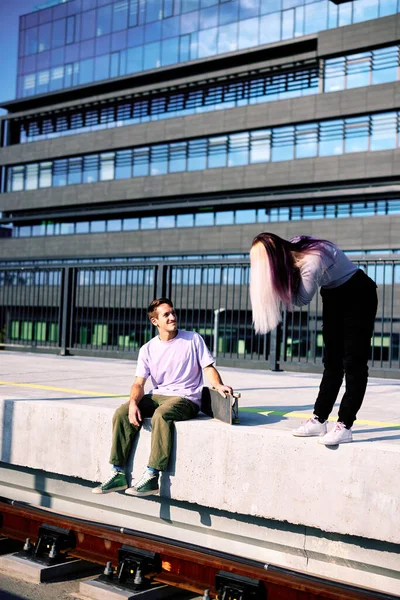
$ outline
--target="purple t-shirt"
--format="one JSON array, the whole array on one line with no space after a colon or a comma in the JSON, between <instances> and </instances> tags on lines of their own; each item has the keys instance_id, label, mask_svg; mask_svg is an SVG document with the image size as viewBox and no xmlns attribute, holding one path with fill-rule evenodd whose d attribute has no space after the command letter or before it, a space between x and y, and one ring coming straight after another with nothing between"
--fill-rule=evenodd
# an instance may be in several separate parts
<instances>
[{"instance_id":1,"label":"purple t-shirt","mask_svg":"<svg viewBox=\"0 0 400 600\"><path fill-rule=\"evenodd\" d=\"M150 393L172 396L182 396L200 406L203 383L202 369L214 363L214 359L201 336L195 332L183 331L179 330L175 338L167 342L161 341L158 335L140 348L135 376L145 378L150 377L154 387Z\"/></svg>"}]
</instances>

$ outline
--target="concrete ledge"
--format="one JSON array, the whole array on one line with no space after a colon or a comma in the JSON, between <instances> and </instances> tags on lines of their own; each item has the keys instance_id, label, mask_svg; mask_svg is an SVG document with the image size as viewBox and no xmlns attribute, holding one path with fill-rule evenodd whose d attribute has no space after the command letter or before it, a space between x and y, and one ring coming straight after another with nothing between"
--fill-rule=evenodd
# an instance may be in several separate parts
<instances>
[{"instance_id":1,"label":"concrete ledge","mask_svg":"<svg viewBox=\"0 0 400 600\"><path fill-rule=\"evenodd\" d=\"M294 438L286 431L249 425L231 426L203 417L176 424L175 443L168 472L162 475L161 490L162 497L235 513L317 528L326 532L357 536L400 544L400 502L398 488L400 445L387 442L365 443L361 441L339 447L327 448L318 444L314 438L302 439ZM89 399L72 400L0 401L0 415L3 425L1 444L3 463L96 482L104 479L109 475L108 456L111 440L111 421L114 410L121 402L119 398ZM150 447L150 421L146 420L139 437L133 471L134 478L139 476L146 465ZM106 505L110 503L109 495L100 499ZM140 500L129 498L129 502L136 503Z\"/></svg>"}]
</instances>

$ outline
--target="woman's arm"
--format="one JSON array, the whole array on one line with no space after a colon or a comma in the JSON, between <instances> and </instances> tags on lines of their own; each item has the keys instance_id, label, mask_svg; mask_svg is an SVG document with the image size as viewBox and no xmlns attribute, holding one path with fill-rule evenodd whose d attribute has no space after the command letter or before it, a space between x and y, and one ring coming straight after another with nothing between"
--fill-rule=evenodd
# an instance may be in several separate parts
<instances>
[{"instance_id":1,"label":"woman's arm","mask_svg":"<svg viewBox=\"0 0 400 600\"><path fill-rule=\"evenodd\" d=\"M292 301L295 306L303 306L309 304L317 291L327 267L324 262L323 257L319 254L308 254L304 260L304 262L300 267L300 283L297 292L293 295L293 299Z\"/></svg>"}]
</instances>

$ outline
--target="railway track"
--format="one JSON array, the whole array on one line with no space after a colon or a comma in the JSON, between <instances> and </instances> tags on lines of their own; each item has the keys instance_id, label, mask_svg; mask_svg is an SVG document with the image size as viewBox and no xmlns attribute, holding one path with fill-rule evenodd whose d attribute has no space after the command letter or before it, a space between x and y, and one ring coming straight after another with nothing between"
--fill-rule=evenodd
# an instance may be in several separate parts
<instances>
[{"instance_id":1,"label":"railway track","mask_svg":"<svg viewBox=\"0 0 400 600\"><path fill-rule=\"evenodd\" d=\"M0 533L12 539L23 541L29 538L35 547L44 546L51 551L43 552L47 557L56 554L60 560L67 555L107 566L111 576L118 564L118 573L129 572L135 574L140 567L145 579L167 584L201 594L208 588L211 597L225 600L393 600L400 597L324 579L310 575L189 544L174 541L158 536L129 529L93 522L68 515L58 514L52 511L0 497Z\"/></svg>"}]
</instances>

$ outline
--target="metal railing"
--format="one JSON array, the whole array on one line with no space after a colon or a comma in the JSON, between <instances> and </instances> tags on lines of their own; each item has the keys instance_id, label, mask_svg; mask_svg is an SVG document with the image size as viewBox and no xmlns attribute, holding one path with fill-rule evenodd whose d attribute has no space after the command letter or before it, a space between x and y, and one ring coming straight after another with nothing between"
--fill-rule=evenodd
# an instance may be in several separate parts
<instances>
[{"instance_id":1,"label":"metal railing","mask_svg":"<svg viewBox=\"0 0 400 600\"><path fill-rule=\"evenodd\" d=\"M0 270L0 348L51 351L66 354L136 358L141 345L150 339L155 333L147 318L147 307L154 297L169 296L177 309L180 328L200 332L220 364L244 367L301 370L321 370L323 350L322 331L322 302L317 294L309 306L283 313L282 325L268 335L258 335L254 333L249 295L249 262L245 260L225 260L153 264L145 263L113 263L108 266L80 265L72 266L4 268ZM400 376L400 259L367 260L356 261L378 284L379 305L371 348L371 367L387 376Z\"/></svg>"}]
</instances>

